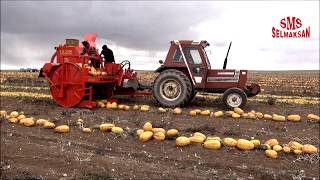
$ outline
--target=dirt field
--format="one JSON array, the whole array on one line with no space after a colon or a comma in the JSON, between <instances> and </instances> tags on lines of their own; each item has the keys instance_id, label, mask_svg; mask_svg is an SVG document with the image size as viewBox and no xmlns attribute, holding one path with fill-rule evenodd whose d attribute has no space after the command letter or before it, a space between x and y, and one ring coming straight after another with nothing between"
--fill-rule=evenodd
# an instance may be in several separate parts
<instances>
[{"instance_id":1,"label":"dirt field","mask_svg":"<svg viewBox=\"0 0 320 180\"><path fill-rule=\"evenodd\" d=\"M174 139L162 141L153 140L143 143L139 141L136 135L136 130L142 127L145 122L150 121L156 127L162 127L166 129L175 128L179 130L179 134L189 136L194 132L201 132L207 135L249 139L253 137L263 142L271 138L276 138L281 144L285 144L292 140L305 144L310 143L319 148L319 123L306 121L306 117L310 112L319 115L319 71L309 72L262 72L262 76L257 72L249 73L249 81L261 83L265 92L249 101L244 110L249 111L253 109L262 113L287 115L292 114L299 114L302 118L302 122L277 122L264 120L240 119L235 120L229 117L215 118L208 116L188 116L189 111L196 108L214 111L224 110L217 95L198 94L188 107L184 108L182 115L174 115L171 111L166 113L158 113L158 105L152 97L123 99L123 103L130 105L139 104L147 104L151 106L151 112L145 113L133 110L127 111L102 109L64 108L57 106L49 95L49 90L45 82L36 78L36 74L1 72L1 110L14 111L24 111L27 116L49 119L57 124L68 124L71 128L71 132L67 134L58 134L38 126L30 127L9 123L5 120L1 120L1 179L152 179L315 179L319 179L319 154L309 155L297 155L280 152L277 159L267 158L261 150L242 151L234 148L223 147L219 150L211 150L205 149L199 145L191 145L184 147L176 147ZM103 122L111 122L125 129L124 134L103 133L96 129L90 134L84 134L76 124L77 118L83 118L85 127L92 127ZM144 72L140 79L147 84L150 83L154 74ZM274 101L275 105L270 105L270 100ZM277 86L280 82L286 85Z\"/></svg>"}]
</instances>

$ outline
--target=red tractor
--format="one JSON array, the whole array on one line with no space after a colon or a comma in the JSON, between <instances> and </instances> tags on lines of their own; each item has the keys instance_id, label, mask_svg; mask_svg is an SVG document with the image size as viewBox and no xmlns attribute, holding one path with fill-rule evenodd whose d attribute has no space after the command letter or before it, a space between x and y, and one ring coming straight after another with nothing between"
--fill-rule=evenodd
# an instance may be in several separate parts
<instances>
[{"instance_id":1,"label":"red tractor","mask_svg":"<svg viewBox=\"0 0 320 180\"><path fill-rule=\"evenodd\" d=\"M154 98L163 106L170 107L183 106L189 103L195 96L198 91L212 93L223 93L222 99L225 106L230 109L237 107L243 107L246 103L248 97L257 95L260 91L259 85L255 84L251 84L250 86L246 86L247 76L247 70L226 70L227 60L231 45L230 43L224 63L223 69L211 69L210 63L207 56L205 49L210 44L206 41L196 41L184 40L180 41L176 40L171 42L171 46L167 55L165 62L160 61L161 65L156 71L160 73L154 81L153 92Z\"/></svg>"},{"instance_id":2,"label":"red tractor","mask_svg":"<svg viewBox=\"0 0 320 180\"><path fill-rule=\"evenodd\" d=\"M260 88L256 83L246 87L247 74L247 70L225 70L227 58L223 70L211 70L209 62L204 48L209 45L206 41L172 41L168 54L165 61L156 71L160 73L155 80L152 88L139 84L137 78L137 73L130 68L130 62L126 60L119 64L103 62L102 58L95 47L95 34L90 36L85 36L85 40L91 45L90 54L82 54L83 48L77 39L66 39L66 43L55 47L56 52L53 55L50 62L45 64L40 71L39 77L44 77L48 80L52 96L56 103L64 107L70 107L77 106L91 108L97 105L93 100L100 99L106 99L109 101L117 101L114 97L118 95L141 96L153 95L162 106L169 107L183 106L192 100L198 91L218 93L224 93L223 98L224 105L229 108L244 106L248 97L256 95L260 92ZM153 89L152 93L148 90Z\"/></svg>"}]
</instances>

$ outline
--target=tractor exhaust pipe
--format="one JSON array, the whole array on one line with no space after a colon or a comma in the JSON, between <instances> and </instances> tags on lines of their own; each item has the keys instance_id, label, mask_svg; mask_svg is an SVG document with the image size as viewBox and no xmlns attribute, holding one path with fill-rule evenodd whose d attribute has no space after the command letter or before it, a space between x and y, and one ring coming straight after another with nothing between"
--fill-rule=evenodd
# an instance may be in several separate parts
<instances>
[{"instance_id":1,"label":"tractor exhaust pipe","mask_svg":"<svg viewBox=\"0 0 320 180\"><path fill-rule=\"evenodd\" d=\"M228 55L232 44L232 40L229 45L229 47L224 61L223 70L225 70L227 65L227 61Z\"/></svg>"}]
</instances>

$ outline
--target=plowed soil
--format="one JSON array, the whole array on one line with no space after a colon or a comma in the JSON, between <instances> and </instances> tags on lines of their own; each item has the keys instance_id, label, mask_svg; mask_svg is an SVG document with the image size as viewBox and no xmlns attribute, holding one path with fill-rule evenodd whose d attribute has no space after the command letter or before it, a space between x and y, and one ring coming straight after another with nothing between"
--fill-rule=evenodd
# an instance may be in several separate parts
<instances>
[{"instance_id":1,"label":"plowed soil","mask_svg":"<svg viewBox=\"0 0 320 180\"><path fill-rule=\"evenodd\" d=\"M270 105L266 103L255 101L248 102L244 110L249 111L253 109L264 113L285 115L292 114L299 114L302 118L302 122L277 122L264 120L238 119L233 119L229 117L215 118L208 116L191 116L187 113L192 109L208 109L212 111L224 110L220 102L216 100L212 100L202 96L196 96L189 106L184 108L181 115L176 115L171 112L161 113L156 110L159 106L152 97L148 97L128 99L122 99L123 103L133 106L135 104L149 104L152 111L145 113L134 110L127 111L117 110L109 110L105 108L86 109L82 108L67 108L59 107L52 99L27 97L1 96L1 109L9 111L23 111L29 117L50 119L58 125L65 124L71 126L71 132L66 134L59 134L52 131L38 126L26 127L19 124L12 124L3 119L1 121L1 179L143 179L298 179L319 179L319 153L311 156L305 155L286 154L280 151L277 159L267 158L262 150L243 151L233 148L223 147L219 150L210 150L195 144L184 147L176 147L174 138L163 141L150 140L144 143L140 142L136 135L136 130L142 127L145 122L149 121L153 123L154 127L162 127L166 129L174 128L178 129L180 135L190 136L194 132L201 132L207 135L248 139L255 138L263 142L271 138L277 138L281 145L293 140L306 144L311 143L319 148L319 123L306 121L306 116L310 113L319 114L319 105L279 104ZM122 135L116 135L110 132L104 133L95 128L91 134L84 134L76 124L78 118L84 119L84 127L95 127L103 122L111 122L125 129ZM40 90L47 93L47 90Z\"/></svg>"}]
</instances>

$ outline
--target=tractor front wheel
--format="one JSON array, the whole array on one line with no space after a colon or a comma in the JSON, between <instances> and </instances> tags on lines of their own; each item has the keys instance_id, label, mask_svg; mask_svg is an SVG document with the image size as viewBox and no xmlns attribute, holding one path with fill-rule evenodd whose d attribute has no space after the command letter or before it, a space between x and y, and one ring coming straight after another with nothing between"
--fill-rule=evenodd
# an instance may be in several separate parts
<instances>
[{"instance_id":1,"label":"tractor front wheel","mask_svg":"<svg viewBox=\"0 0 320 180\"><path fill-rule=\"evenodd\" d=\"M153 87L153 95L154 97L162 106L167 107L173 107L182 106L186 105L189 101L192 95L192 86L190 81L188 77L182 72L177 70L171 69L162 72L158 75L154 82Z\"/></svg>"},{"instance_id":2,"label":"tractor front wheel","mask_svg":"<svg viewBox=\"0 0 320 180\"><path fill-rule=\"evenodd\" d=\"M247 100L247 96L243 90L238 88L230 88L225 91L223 95L222 100L226 108L231 109L235 108L236 107L241 107L241 108L246 105Z\"/></svg>"}]
</instances>

